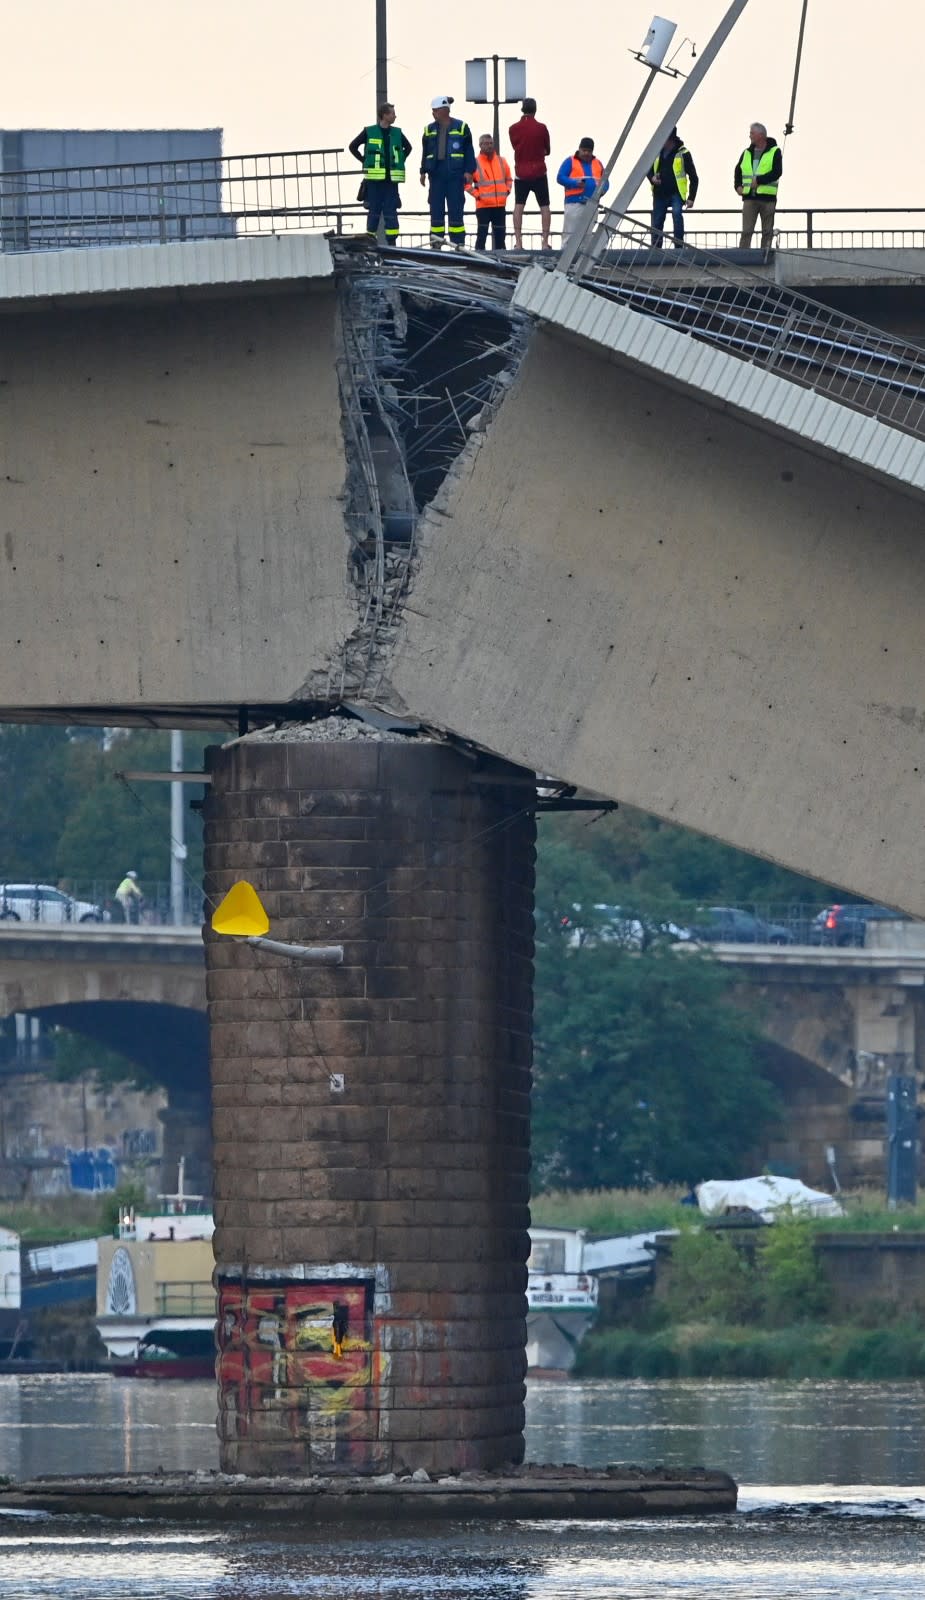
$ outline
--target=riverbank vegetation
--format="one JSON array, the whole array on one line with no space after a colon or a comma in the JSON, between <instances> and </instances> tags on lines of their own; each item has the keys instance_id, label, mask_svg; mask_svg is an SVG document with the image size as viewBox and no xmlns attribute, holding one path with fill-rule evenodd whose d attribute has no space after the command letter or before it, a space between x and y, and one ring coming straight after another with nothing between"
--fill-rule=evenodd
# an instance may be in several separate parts
<instances>
[{"instance_id":1,"label":"riverbank vegetation","mask_svg":"<svg viewBox=\"0 0 925 1600\"><path fill-rule=\"evenodd\" d=\"M771 1227L724 1229L686 1222L657 1264L657 1290L617 1297L610 1308L610 1324L602 1319L579 1347L576 1375L602 1377L741 1377L891 1379L925 1376L925 1320L907 1305L870 1302L840 1315L814 1245L819 1232L831 1231L831 1222L784 1213ZM863 1215L868 1232L875 1217L894 1219L904 1214L880 1211L871 1203L853 1214Z\"/></svg>"},{"instance_id":2,"label":"riverbank vegetation","mask_svg":"<svg viewBox=\"0 0 925 1600\"><path fill-rule=\"evenodd\" d=\"M130 1206L141 1207L146 1199L143 1184L127 1180L112 1191L92 1195L70 1194L19 1202L0 1200L0 1227L16 1232L25 1244L54 1243L98 1237L113 1234L117 1226L120 1208Z\"/></svg>"},{"instance_id":3,"label":"riverbank vegetation","mask_svg":"<svg viewBox=\"0 0 925 1600\"><path fill-rule=\"evenodd\" d=\"M704 1220L694 1207L681 1204L682 1192L678 1186L654 1185L650 1188L587 1188L572 1190L549 1188L533 1195L530 1214L535 1225L585 1229L591 1235L602 1237L699 1225ZM914 1206L903 1205L894 1211L888 1210L883 1193L870 1189L843 1192L838 1197L845 1210L844 1217L808 1218L810 1227L827 1232L925 1232L925 1196Z\"/></svg>"}]
</instances>

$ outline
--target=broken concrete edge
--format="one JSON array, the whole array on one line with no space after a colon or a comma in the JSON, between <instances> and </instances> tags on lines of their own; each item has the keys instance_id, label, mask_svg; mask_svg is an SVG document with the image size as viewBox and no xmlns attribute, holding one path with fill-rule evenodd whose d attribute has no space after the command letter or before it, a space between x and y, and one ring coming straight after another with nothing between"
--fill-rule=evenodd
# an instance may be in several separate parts
<instances>
[{"instance_id":1,"label":"broken concrete edge","mask_svg":"<svg viewBox=\"0 0 925 1600\"><path fill-rule=\"evenodd\" d=\"M534 1468L503 1474L476 1473L438 1479L381 1477L250 1478L216 1473L58 1477L51 1476L0 1487L0 1513L21 1511L122 1518L161 1518L203 1521L301 1516L305 1521L348 1522L373 1516L386 1520L534 1519L599 1520L726 1513L737 1509L737 1485L727 1473L699 1468L691 1470L615 1468L599 1472L588 1469Z\"/></svg>"}]
</instances>

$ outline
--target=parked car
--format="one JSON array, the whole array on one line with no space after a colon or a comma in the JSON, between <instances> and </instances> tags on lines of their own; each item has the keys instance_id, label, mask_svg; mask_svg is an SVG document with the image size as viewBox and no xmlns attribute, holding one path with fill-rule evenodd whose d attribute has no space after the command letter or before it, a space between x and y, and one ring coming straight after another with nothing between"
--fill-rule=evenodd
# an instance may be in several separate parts
<instances>
[{"instance_id":1,"label":"parked car","mask_svg":"<svg viewBox=\"0 0 925 1600\"><path fill-rule=\"evenodd\" d=\"M885 906L855 903L828 907L818 914L810 927L809 938L812 945L846 946L864 947L867 924L874 921L898 921L909 920L900 913Z\"/></svg>"},{"instance_id":2,"label":"parked car","mask_svg":"<svg viewBox=\"0 0 925 1600\"><path fill-rule=\"evenodd\" d=\"M62 891L46 884L0 883L0 921L27 921L54 924L100 922L105 919L102 906L74 899Z\"/></svg>"},{"instance_id":3,"label":"parked car","mask_svg":"<svg viewBox=\"0 0 925 1600\"><path fill-rule=\"evenodd\" d=\"M785 925L766 921L752 914L734 907L715 906L707 908L704 920L691 927L689 937L700 942L720 942L758 944L789 945L797 942L794 933Z\"/></svg>"},{"instance_id":4,"label":"parked car","mask_svg":"<svg viewBox=\"0 0 925 1600\"><path fill-rule=\"evenodd\" d=\"M600 943L615 943L631 949L648 948L656 939L666 939L673 942L686 941L690 936L689 931L670 921L643 915L610 904L594 904L592 917L583 918L582 907L578 905L573 906L571 916L563 919L562 926L571 930L568 937L569 946L576 947Z\"/></svg>"}]
</instances>

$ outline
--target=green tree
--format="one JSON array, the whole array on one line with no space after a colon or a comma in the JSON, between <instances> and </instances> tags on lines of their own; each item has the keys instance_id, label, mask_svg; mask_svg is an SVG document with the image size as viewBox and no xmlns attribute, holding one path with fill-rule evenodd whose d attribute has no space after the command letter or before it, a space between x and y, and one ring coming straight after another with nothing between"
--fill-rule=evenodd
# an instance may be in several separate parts
<instances>
[{"instance_id":1,"label":"green tree","mask_svg":"<svg viewBox=\"0 0 925 1600\"><path fill-rule=\"evenodd\" d=\"M760 1276L763 1305L768 1321L783 1326L824 1316L829 1304L828 1286L819 1269L814 1246L814 1227L810 1219L787 1210L777 1214L774 1225L763 1232L759 1240L757 1264Z\"/></svg>"},{"instance_id":2,"label":"green tree","mask_svg":"<svg viewBox=\"0 0 925 1600\"><path fill-rule=\"evenodd\" d=\"M606 913L593 908L613 904L614 887L593 863L583 862L570 878L570 851L560 841L541 855L537 917L535 1049L534 1154L541 1187L585 1188L646 1186L657 1182L690 1184L714 1174L735 1175L775 1114L773 1090L759 1072L755 1022L727 1000L728 974L706 955L657 942L644 950L608 939Z\"/></svg>"},{"instance_id":3,"label":"green tree","mask_svg":"<svg viewBox=\"0 0 925 1600\"><path fill-rule=\"evenodd\" d=\"M137 1061L96 1043L88 1037L64 1028L58 1028L54 1035L54 1064L51 1075L58 1082L74 1082L85 1076L90 1077L101 1087L113 1087L122 1083L147 1091L160 1087L155 1078Z\"/></svg>"},{"instance_id":4,"label":"green tree","mask_svg":"<svg viewBox=\"0 0 925 1600\"><path fill-rule=\"evenodd\" d=\"M69 743L64 727L7 725L0 728L0 835L2 839L2 875L6 881L46 881L53 876L57 842L68 813L71 798L67 782Z\"/></svg>"},{"instance_id":5,"label":"green tree","mask_svg":"<svg viewBox=\"0 0 925 1600\"><path fill-rule=\"evenodd\" d=\"M700 1228L683 1231L672 1241L667 1304L669 1315L676 1321L716 1320L734 1324L746 1323L752 1319L757 1305L755 1274L743 1252L724 1234Z\"/></svg>"},{"instance_id":6,"label":"green tree","mask_svg":"<svg viewBox=\"0 0 925 1600\"><path fill-rule=\"evenodd\" d=\"M170 789L168 783L124 782L116 775L126 768L144 768L156 771L169 771L169 735L165 733L135 732L115 738L106 750L89 753L76 747L71 761L83 766L83 781L58 839L56 855L57 872L72 881L109 880L113 889L129 867L137 871L143 885L170 879ZM186 796L187 874L197 884L201 877L201 825L197 814L189 810ZM185 762L192 767L201 762L205 739L200 735L187 740Z\"/></svg>"},{"instance_id":7,"label":"green tree","mask_svg":"<svg viewBox=\"0 0 925 1600\"><path fill-rule=\"evenodd\" d=\"M639 905L673 907L713 903L823 903L838 896L833 888L705 837L623 805L589 824L586 814L546 816L540 823L540 854L553 844L570 852L575 860L588 860L610 882L613 898L624 906Z\"/></svg>"}]
</instances>

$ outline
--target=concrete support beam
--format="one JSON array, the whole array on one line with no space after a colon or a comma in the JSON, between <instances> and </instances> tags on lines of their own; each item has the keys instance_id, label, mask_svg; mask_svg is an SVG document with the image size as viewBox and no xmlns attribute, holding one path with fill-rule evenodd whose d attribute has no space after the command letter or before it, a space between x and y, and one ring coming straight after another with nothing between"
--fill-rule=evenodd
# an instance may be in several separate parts
<instances>
[{"instance_id":1,"label":"concrete support beam","mask_svg":"<svg viewBox=\"0 0 925 1600\"><path fill-rule=\"evenodd\" d=\"M345 963L329 969L296 965L212 935L206 942L212 1054L221 1450L224 1469L249 1473L485 1469L521 1458L524 1395L532 949L533 818L522 811L523 787L474 786L470 764L440 746L370 740L346 743L247 743L211 752L206 837L206 889L215 898L245 875L265 900L274 936L304 942L343 942ZM331 1074L343 1074L343 1093L331 1093ZM494 777L517 774L499 762Z\"/></svg>"}]
</instances>

